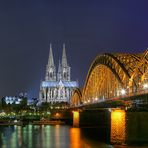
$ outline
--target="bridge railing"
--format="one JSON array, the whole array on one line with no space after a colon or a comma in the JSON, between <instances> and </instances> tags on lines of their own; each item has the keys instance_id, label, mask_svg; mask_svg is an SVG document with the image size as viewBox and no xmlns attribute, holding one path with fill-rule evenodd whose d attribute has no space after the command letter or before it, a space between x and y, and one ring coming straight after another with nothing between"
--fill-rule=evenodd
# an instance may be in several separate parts
<instances>
[{"instance_id":1,"label":"bridge railing","mask_svg":"<svg viewBox=\"0 0 148 148\"><path fill-rule=\"evenodd\" d=\"M137 92L130 93L126 93L123 95L113 96L115 97L109 98L101 98L103 99L97 98L93 98L92 100L92 98L87 100L87 101L82 102L81 104L77 104L72 107L79 107L87 105L91 105L100 103L108 101L114 101L119 100L124 98L128 98L144 94L148 94L148 89L140 89L142 90L138 90Z\"/></svg>"}]
</instances>

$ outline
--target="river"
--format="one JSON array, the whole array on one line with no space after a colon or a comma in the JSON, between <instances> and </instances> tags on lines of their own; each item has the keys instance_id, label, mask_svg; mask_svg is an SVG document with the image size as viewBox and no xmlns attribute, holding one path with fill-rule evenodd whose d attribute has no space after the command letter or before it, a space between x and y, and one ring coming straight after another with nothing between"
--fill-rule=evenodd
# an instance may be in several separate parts
<instances>
[{"instance_id":1,"label":"river","mask_svg":"<svg viewBox=\"0 0 148 148\"><path fill-rule=\"evenodd\" d=\"M97 128L75 128L70 126L64 125L45 125L47 126L42 125L42 126L37 125L33 125L29 124L31 125L21 126L15 126L17 125L11 126L0 126L0 148L137 148L139 147L119 146L120 145L114 146L110 144L109 143L109 135L108 133L104 135L102 131L98 132Z\"/></svg>"},{"instance_id":2,"label":"river","mask_svg":"<svg viewBox=\"0 0 148 148\"><path fill-rule=\"evenodd\" d=\"M43 126L45 125L40 126L34 125L27 125L25 126L1 126L0 129L0 147L3 148L110 148L114 147L110 145L102 142L96 137L98 136L91 132L95 129L86 129L74 128L69 126L63 125L57 125L53 126L49 125Z\"/></svg>"}]
</instances>

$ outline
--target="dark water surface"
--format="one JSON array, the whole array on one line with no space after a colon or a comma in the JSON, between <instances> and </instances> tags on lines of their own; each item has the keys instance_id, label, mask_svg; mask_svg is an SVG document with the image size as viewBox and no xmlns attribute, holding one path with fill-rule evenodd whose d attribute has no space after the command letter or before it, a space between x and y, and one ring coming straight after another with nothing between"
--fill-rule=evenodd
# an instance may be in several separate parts
<instances>
[{"instance_id":1,"label":"dark water surface","mask_svg":"<svg viewBox=\"0 0 148 148\"><path fill-rule=\"evenodd\" d=\"M44 126L31 125L28 125L24 126L0 126L0 148L111 148L114 146L100 142L99 137L95 136L96 133L93 132L94 129L85 129L75 128L68 126L64 126L58 125L52 126L48 125Z\"/></svg>"},{"instance_id":2,"label":"dark water surface","mask_svg":"<svg viewBox=\"0 0 148 148\"><path fill-rule=\"evenodd\" d=\"M98 132L98 129L92 128L74 128L69 126L63 125L57 125L53 126L49 125L44 126L44 125L40 126L36 125L28 125L24 126L0 126L0 148L140 148L136 146L131 147L127 146L118 146L120 145L114 146L109 144L109 139L108 134L103 135L103 132ZM105 142L100 142L103 141Z\"/></svg>"}]
</instances>

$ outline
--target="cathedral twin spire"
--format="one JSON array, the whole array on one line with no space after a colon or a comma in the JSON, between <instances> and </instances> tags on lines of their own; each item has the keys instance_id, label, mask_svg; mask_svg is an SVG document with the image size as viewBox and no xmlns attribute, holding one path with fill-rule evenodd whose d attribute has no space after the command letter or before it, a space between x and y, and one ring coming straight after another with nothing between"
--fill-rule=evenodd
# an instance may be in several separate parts
<instances>
[{"instance_id":1,"label":"cathedral twin spire","mask_svg":"<svg viewBox=\"0 0 148 148\"><path fill-rule=\"evenodd\" d=\"M67 61L66 52L65 48L65 44L63 44L63 48L62 59L62 66L64 67L68 66ZM54 66L53 54L52 49L52 45L50 44L49 58L48 62L48 66ZM60 61L59 62L60 64Z\"/></svg>"},{"instance_id":2,"label":"cathedral twin spire","mask_svg":"<svg viewBox=\"0 0 148 148\"><path fill-rule=\"evenodd\" d=\"M61 80L66 81L70 81L70 67L68 66L67 59L66 55L65 44L63 44L63 49L62 58L62 62L61 64L59 60L59 64L58 69L57 80L59 81ZM50 43L50 48L49 55L48 64L46 70L46 81L56 81L56 67L55 69L53 54L52 50L52 46Z\"/></svg>"},{"instance_id":3,"label":"cathedral twin spire","mask_svg":"<svg viewBox=\"0 0 148 148\"><path fill-rule=\"evenodd\" d=\"M54 67L53 52L52 51L52 45L50 44L49 59L48 60L48 66L53 66Z\"/></svg>"},{"instance_id":4,"label":"cathedral twin spire","mask_svg":"<svg viewBox=\"0 0 148 148\"><path fill-rule=\"evenodd\" d=\"M62 61L62 65L63 67L67 67L67 60L65 48L65 44L63 44L63 48Z\"/></svg>"}]
</instances>

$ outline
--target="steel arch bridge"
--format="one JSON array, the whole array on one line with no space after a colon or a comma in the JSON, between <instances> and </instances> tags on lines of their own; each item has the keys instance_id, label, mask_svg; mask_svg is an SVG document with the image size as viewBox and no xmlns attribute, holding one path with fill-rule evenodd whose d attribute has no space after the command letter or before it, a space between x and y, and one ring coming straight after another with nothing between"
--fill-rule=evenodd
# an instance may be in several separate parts
<instances>
[{"instance_id":1,"label":"steel arch bridge","mask_svg":"<svg viewBox=\"0 0 148 148\"><path fill-rule=\"evenodd\" d=\"M111 54L107 53L100 55L97 56L93 61L89 69L84 86L82 93L77 89L78 90L75 90L71 99L71 106L77 106L81 104L94 103L97 101L106 100L122 96L126 94L127 95L135 93L142 92L143 90L148 88L148 48L144 53L138 54Z\"/></svg>"},{"instance_id":2,"label":"steel arch bridge","mask_svg":"<svg viewBox=\"0 0 148 148\"><path fill-rule=\"evenodd\" d=\"M70 105L73 106L77 106L81 104L82 104L82 99L81 101L82 97L82 94L80 89L78 88L77 88L73 90L72 98L70 102Z\"/></svg>"}]
</instances>

